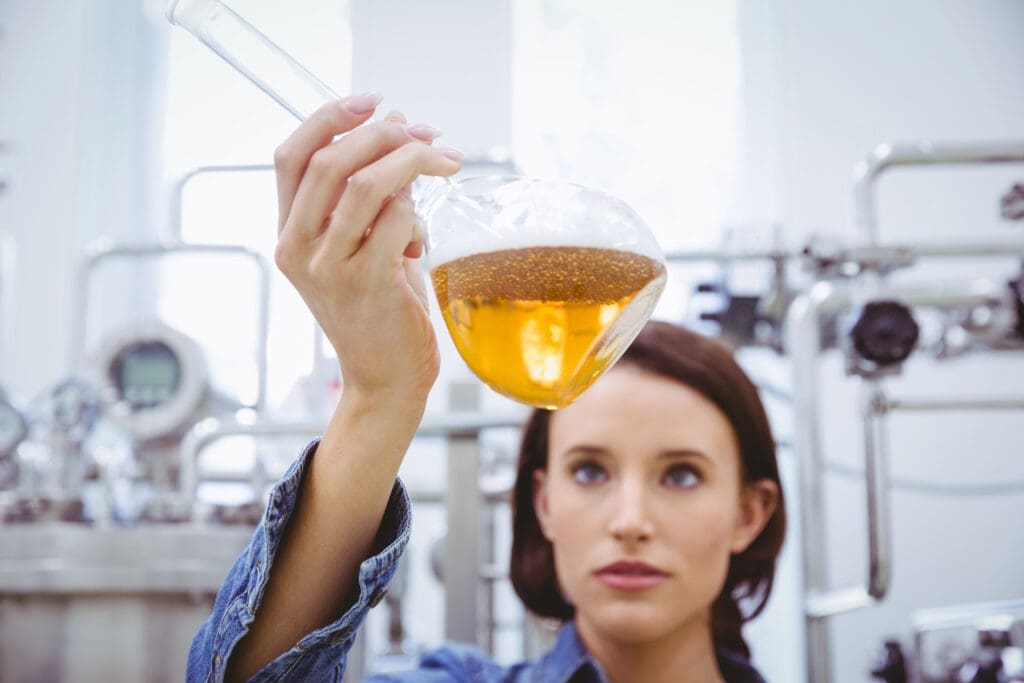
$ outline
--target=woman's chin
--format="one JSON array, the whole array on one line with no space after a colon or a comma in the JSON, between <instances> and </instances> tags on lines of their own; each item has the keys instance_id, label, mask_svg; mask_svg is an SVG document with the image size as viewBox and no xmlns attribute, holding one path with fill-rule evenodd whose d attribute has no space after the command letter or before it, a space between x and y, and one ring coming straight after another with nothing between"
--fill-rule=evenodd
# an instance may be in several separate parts
<instances>
[{"instance_id":1,"label":"woman's chin","mask_svg":"<svg viewBox=\"0 0 1024 683\"><path fill-rule=\"evenodd\" d=\"M679 627L680 612L664 604L630 602L605 605L582 613L577 609L577 620L584 620L604 638L622 643L635 644L654 641L664 637Z\"/></svg>"}]
</instances>

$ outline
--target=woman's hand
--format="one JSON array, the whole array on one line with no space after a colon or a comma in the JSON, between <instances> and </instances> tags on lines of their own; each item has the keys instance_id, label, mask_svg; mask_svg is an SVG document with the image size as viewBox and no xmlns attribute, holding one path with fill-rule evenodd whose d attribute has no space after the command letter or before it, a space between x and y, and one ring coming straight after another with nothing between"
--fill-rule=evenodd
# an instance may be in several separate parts
<instances>
[{"instance_id":1,"label":"woman's hand","mask_svg":"<svg viewBox=\"0 0 1024 683\"><path fill-rule=\"evenodd\" d=\"M275 152L279 207L279 241L274 260L297 289L338 354L346 393L424 398L439 372L439 357L433 329L427 313L426 285L417 260L423 253L422 236L408 188L417 175L451 176L459 169L462 155L454 150L433 148L429 144L439 133L427 125L407 126L400 114L359 128L371 115L380 99L375 93L349 97L322 107L300 126Z\"/></svg>"}]
</instances>

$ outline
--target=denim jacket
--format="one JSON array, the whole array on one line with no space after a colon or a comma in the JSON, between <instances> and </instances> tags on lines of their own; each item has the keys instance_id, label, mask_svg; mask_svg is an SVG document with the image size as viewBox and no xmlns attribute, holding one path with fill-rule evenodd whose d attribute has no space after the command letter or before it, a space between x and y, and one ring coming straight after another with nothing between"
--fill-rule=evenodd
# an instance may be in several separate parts
<instances>
[{"instance_id":1,"label":"denim jacket","mask_svg":"<svg viewBox=\"0 0 1024 683\"><path fill-rule=\"evenodd\" d=\"M313 441L273 489L263 518L250 544L235 561L217 595L213 612L195 636L189 656L186 679L191 682L222 682L228 655L247 631L266 588L268 574L299 493L303 473L319 442ZM251 681L341 681L344 673L348 652L368 611L382 600L409 538L411 526L411 505L404 486L396 480L371 556L360 564L358 598L351 608L336 621L306 635L294 647L263 667ZM365 679L374 683L452 682L465 683L573 683L608 683L600 665L587 653L571 621L562 628L553 648L537 661L501 666L476 647L454 643L424 655L418 669L404 673L375 675ZM727 683L765 683L746 660L730 653L719 652L718 665Z\"/></svg>"}]
</instances>

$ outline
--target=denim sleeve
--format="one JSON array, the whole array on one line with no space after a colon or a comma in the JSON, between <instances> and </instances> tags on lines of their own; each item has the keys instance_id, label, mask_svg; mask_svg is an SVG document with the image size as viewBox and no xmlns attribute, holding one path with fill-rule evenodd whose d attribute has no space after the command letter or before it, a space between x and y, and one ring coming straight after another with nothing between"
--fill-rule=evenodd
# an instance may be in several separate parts
<instances>
[{"instance_id":1,"label":"denim sleeve","mask_svg":"<svg viewBox=\"0 0 1024 683\"><path fill-rule=\"evenodd\" d=\"M212 614L201 627L193 641L187 665L186 681L222 682L226 662L233 648L247 632L264 593L269 573L283 534L298 497L304 472L318 445L317 439L310 444L271 491L265 513L249 545L235 561L218 593ZM407 492L401 482L396 480L370 557L361 563L359 574L359 595L352 607L336 621L306 635L291 649L269 663L250 680L259 681L297 680L340 680L356 633L370 609L381 601L409 539L411 524L411 507Z\"/></svg>"}]
</instances>

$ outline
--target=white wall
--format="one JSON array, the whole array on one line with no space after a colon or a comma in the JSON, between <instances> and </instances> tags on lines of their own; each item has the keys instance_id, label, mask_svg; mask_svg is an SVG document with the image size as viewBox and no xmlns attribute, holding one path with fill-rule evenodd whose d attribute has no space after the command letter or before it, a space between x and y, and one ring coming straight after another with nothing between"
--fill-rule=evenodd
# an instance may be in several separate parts
<instances>
[{"instance_id":1,"label":"white wall","mask_svg":"<svg viewBox=\"0 0 1024 683\"><path fill-rule=\"evenodd\" d=\"M752 169L744 178L751 216L780 220L794 244L815 231L853 242L850 169L878 143L908 141L992 141L1024 138L1024 104L1018 81L1024 70L1024 3L999 0L964 3L951 1L855 2L787 0L773 4L745 1L742 22L748 79L747 148ZM980 485L1024 480L1024 461L1020 457L1020 415L958 414L895 417L892 423L892 451L895 572L891 596L879 607L836 618L831 627L835 682L867 681L867 664L883 637L898 636L908 643L910 614L918 609L975 601L1020 597L1024 592L1024 531L1019 522L1024 493L965 497L919 493L904 485L915 481ZM883 177L879 187L879 213L883 242L913 244L944 241L1024 240L1024 226L999 221L998 198L1024 171L1020 166L991 170L897 171ZM1024 362L1017 358L986 357L940 363L915 360L892 386L893 395L934 396L1021 393ZM825 495L831 585L843 586L863 581L866 571L863 487L854 480L830 475ZM854 385L844 379L836 358L825 361L825 458L853 467L862 467ZM942 265L924 269L923 280L1008 275L1015 263Z\"/></svg>"},{"instance_id":2,"label":"white wall","mask_svg":"<svg viewBox=\"0 0 1024 683\"><path fill-rule=\"evenodd\" d=\"M153 17L142 11L141 4L114 0L0 0L0 141L0 171L9 179L9 188L0 198L0 229L12 235L17 251L13 310L5 312L5 343L0 360L0 383L22 395L32 395L66 374L70 343L71 300L74 272L86 245L102 234L117 240L156 232L151 220L157 203L154 180L159 171L154 152L159 141L151 126L158 117L162 33L153 30Z\"/></svg>"}]
</instances>

